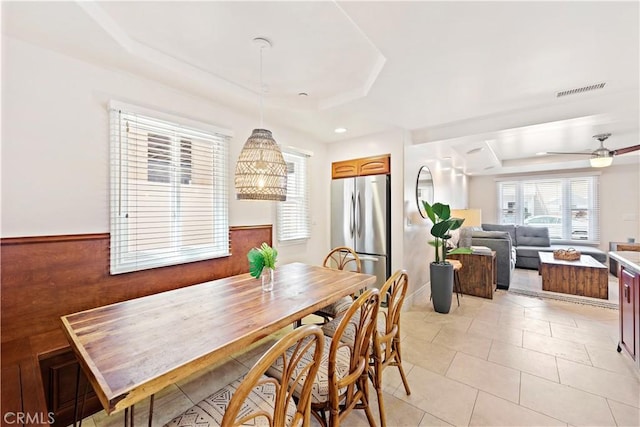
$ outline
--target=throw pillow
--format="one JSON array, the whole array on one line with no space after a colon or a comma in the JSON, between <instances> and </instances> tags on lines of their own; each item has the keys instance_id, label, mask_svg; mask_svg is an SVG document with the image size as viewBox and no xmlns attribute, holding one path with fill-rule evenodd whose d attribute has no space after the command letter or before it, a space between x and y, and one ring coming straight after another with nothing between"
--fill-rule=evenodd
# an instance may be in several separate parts
<instances>
[{"instance_id":1,"label":"throw pillow","mask_svg":"<svg viewBox=\"0 0 640 427\"><path fill-rule=\"evenodd\" d=\"M473 230L472 227L461 227L459 230L459 234L458 247L465 247L467 248L471 246L472 234Z\"/></svg>"},{"instance_id":2,"label":"throw pillow","mask_svg":"<svg viewBox=\"0 0 640 427\"><path fill-rule=\"evenodd\" d=\"M451 248L457 248L459 244L460 234L460 230L462 229L457 229L450 232L451 237L448 241L448 247Z\"/></svg>"}]
</instances>

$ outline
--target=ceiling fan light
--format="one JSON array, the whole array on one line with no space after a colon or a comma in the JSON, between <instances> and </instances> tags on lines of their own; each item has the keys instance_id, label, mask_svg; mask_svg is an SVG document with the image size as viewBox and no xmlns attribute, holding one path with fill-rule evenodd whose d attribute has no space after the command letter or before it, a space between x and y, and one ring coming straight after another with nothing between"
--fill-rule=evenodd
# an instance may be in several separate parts
<instances>
[{"instance_id":1,"label":"ceiling fan light","mask_svg":"<svg viewBox=\"0 0 640 427\"><path fill-rule=\"evenodd\" d=\"M611 165L613 160L613 157L608 154L610 153L606 153L606 155L602 156L597 154L595 151L593 155L590 159L590 165L593 167L607 167Z\"/></svg>"}]
</instances>

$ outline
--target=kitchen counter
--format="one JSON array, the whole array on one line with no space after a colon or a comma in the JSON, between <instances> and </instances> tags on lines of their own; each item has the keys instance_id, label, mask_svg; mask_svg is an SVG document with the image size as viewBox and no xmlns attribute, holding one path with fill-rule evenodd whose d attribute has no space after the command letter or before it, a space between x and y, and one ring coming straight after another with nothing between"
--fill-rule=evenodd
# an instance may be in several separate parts
<instances>
[{"instance_id":1,"label":"kitchen counter","mask_svg":"<svg viewBox=\"0 0 640 427\"><path fill-rule=\"evenodd\" d=\"M619 301L620 337L618 347L618 353L624 349L640 368L640 256L640 252L630 251L612 251L608 253L611 258L618 261Z\"/></svg>"},{"instance_id":2,"label":"kitchen counter","mask_svg":"<svg viewBox=\"0 0 640 427\"><path fill-rule=\"evenodd\" d=\"M626 265L632 270L640 273L640 251L609 251L609 256L619 262Z\"/></svg>"}]
</instances>

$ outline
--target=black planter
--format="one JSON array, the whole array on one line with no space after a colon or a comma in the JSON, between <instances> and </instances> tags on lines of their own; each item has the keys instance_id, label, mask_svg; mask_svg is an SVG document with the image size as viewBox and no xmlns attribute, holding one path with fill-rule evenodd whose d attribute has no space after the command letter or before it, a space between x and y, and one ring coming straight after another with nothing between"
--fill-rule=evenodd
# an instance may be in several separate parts
<instances>
[{"instance_id":1,"label":"black planter","mask_svg":"<svg viewBox=\"0 0 640 427\"><path fill-rule=\"evenodd\" d=\"M453 266L448 263L432 263L430 265L430 273L431 293L433 305L436 312L445 314L449 313L452 301L453 285Z\"/></svg>"}]
</instances>

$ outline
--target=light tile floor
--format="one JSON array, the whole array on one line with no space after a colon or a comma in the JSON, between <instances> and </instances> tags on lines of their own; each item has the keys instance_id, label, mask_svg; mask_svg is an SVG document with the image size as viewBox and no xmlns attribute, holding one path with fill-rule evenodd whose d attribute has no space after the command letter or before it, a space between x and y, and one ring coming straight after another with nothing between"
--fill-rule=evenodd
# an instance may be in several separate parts
<instances>
[{"instance_id":1,"label":"light tile floor","mask_svg":"<svg viewBox=\"0 0 640 427\"><path fill-rule=\"evenodd\" d=\"M484 426L616 426L640 426L640 372L628 355L616 351L618 335L618 310L570 302L524 296L497 290L493 301L464 295L458 308L454 300L450 314L436 314L427 300L411 307L402 314L402 340L405 366L412 393L407 397L395 367L388 368L384 375L384 395L389 427L461 425ZM168 388L155 398L153 425L161 425L248 369L276 337L271 337L240 354ZM107 416L102 412L83 420L85 427L121 426L122 415ZM344 421L344 427L369 425L362 411L355 411ZM148 404L136 405L136 424L145 426ZM516 270L515 280L533 280L526 270ZM378 418L377 401L372 389L373 416Z\"/></svg>"}]
</instances>

